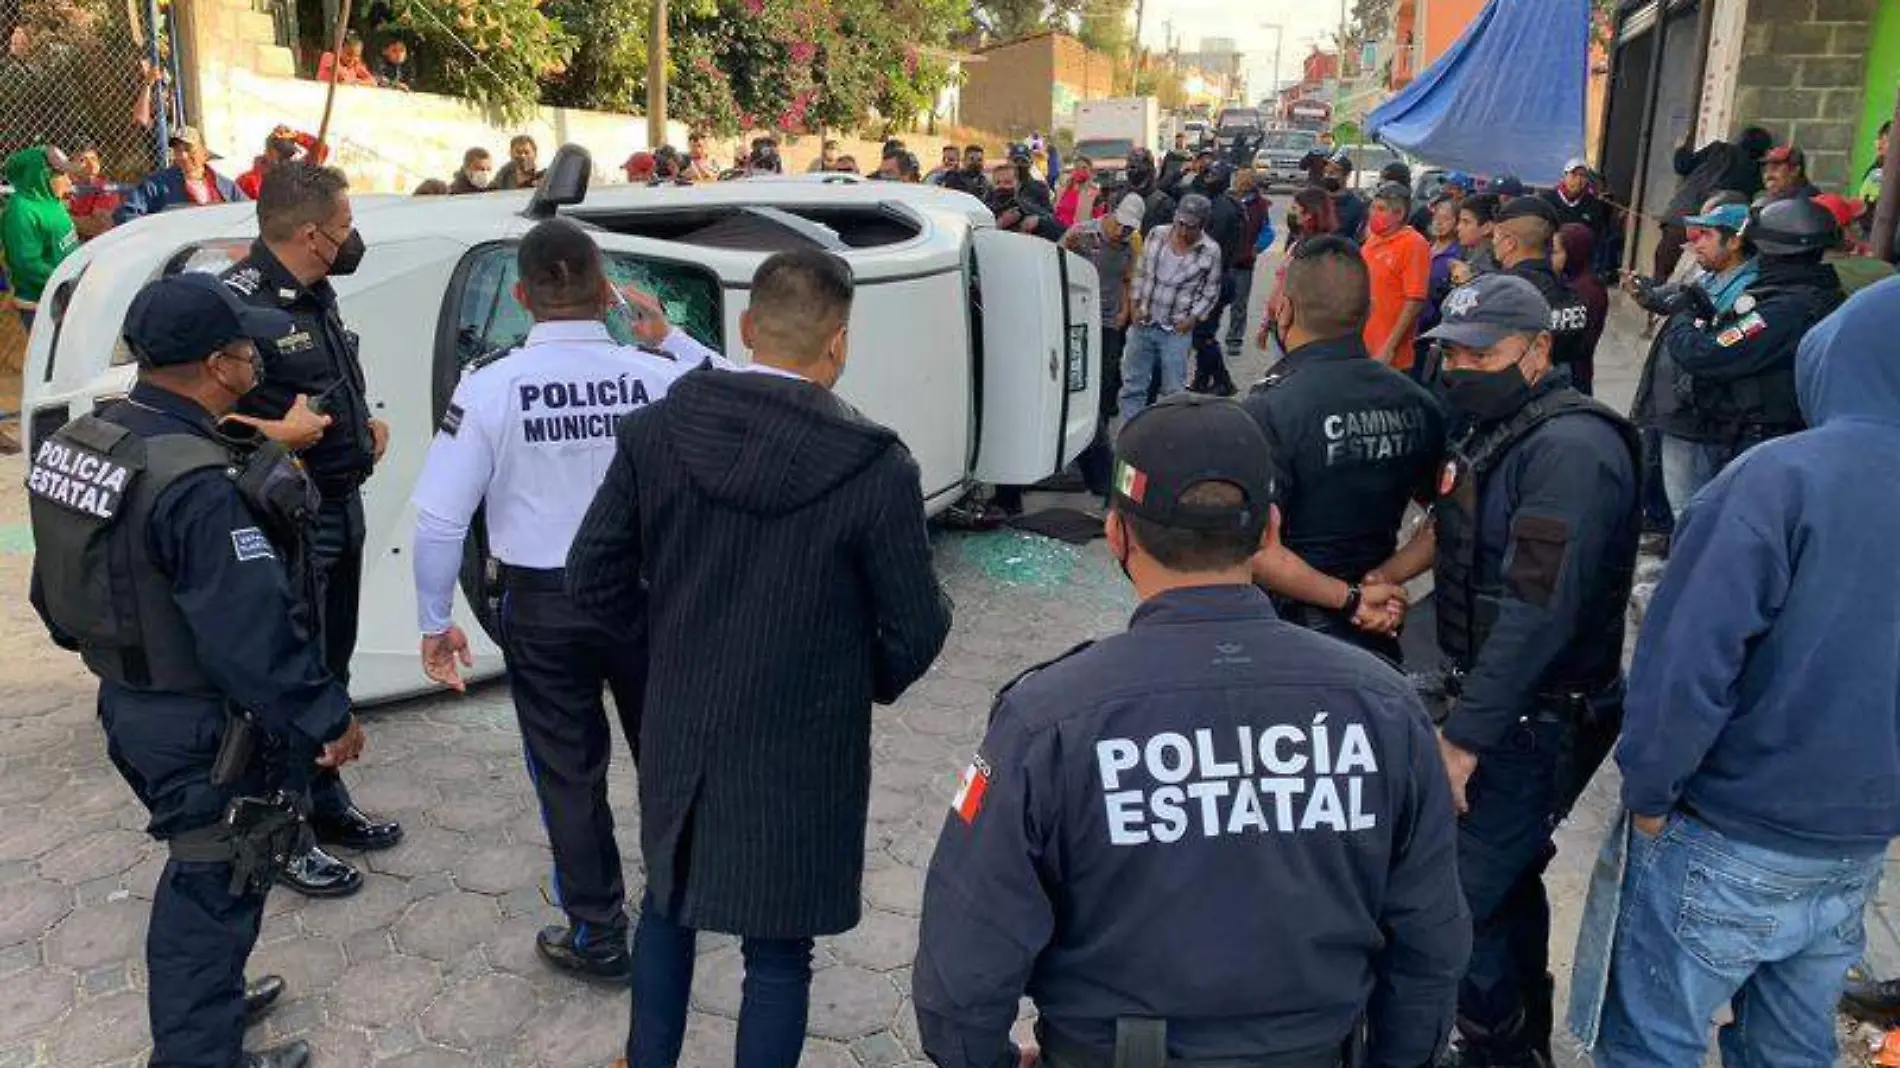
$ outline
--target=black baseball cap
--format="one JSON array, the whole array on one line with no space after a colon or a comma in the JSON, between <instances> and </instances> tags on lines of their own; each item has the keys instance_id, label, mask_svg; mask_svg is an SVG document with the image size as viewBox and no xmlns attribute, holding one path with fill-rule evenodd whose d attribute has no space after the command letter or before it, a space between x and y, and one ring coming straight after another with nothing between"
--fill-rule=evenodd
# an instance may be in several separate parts
<instances>
[{"instance_id":1,"label":"black baseball cap","mask_svg":"<svg viewBox=\"0 0 1900 1068\"><path fill-rule=\"evenodd\" d=\"M1130 419L1117 436L1114 496L1118 508L1167 528L1210 531L1240 530L1255 534L1265 530L1276 487L1270 445L1253 418L1236 401L1184 392L1164 399ZM1211 509L1181 503L1181 498L1192 488L1206 482L1227 482L1241 490L1245 503L1239 507Z\"/></svg>"},{"instance_id":2,"label":"black baseball cap","mask_svg":"<svg viewBox=\"0 0 1900 1068\"><path fill-rule=\"evenodd\" d=\"M1540 333L1550 330L1551 307L1533 284L1514 275L1495 272L1481 275L1465 285L1452 290L1441 304L1441 324L1421 336L1477 350L1487 350L1509 336Z\"/></svg>"},{"instance_id":3,"label":"black baseball cap","mask_svg":"<svg viewBox=\"0 0 1900 1068\"><path fill-rule=\"evenodd\" d=\"M1519 196L1507 201L1499 210L1495 217L1496 222L1501 223L1520 218L1532 217L1540 219L1555 229L1561 226L1562 221L1554 206L1541 197L1531 196Z\"/></svg>"},{"instance_id":4,"label":"black baseball cap","mask_svg":"<svg viewBox=\"0 0 1900 1068\"><path fill-rule=\"evenodd\" d=\"M272 341L282 337L291 330L292 316L281 310L249 305L215 276L201 272L190 272L149 282L136 295L128 311L123 332L125 340L141 364L158 367L200 362L234 340Z\"/></svg>"}]
</instances>

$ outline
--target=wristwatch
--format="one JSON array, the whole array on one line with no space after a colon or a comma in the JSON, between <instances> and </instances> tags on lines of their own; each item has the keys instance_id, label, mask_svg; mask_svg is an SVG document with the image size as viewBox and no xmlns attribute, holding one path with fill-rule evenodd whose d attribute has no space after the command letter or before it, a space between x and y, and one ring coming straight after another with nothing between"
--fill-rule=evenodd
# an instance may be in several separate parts
<instances>
[{"instance_id":1,"label":"wristwatch","mask_svg":"<svg viewBox=\"0 0 1900 1068\"><path fill-rule=\"evenodd\" d=\"M1362 603L1363 593L1361 586L1357 583L1351 583L1348 587L1348 591L1345 602L1338 611L1342 618L1349 620L1355 617Z\"/></svg>"}]
</instances>

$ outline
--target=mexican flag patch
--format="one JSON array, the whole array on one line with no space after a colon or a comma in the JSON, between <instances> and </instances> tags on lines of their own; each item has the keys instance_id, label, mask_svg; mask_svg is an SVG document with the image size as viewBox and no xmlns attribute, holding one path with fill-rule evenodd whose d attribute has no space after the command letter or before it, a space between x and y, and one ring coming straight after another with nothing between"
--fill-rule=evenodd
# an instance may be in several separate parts
<instances>
[{"instance_id":1,"label":"mexican flag patch","mask_svg":"<svg viewBox=\"0 0 1900 1068\"><path fill-rule=\"evenodd\" d=\"M961 775L958 789L952 801L952 811L967 824L971 824L980 812L992 778L992 770L979 754Z\"/></svg>"}]
</instances>

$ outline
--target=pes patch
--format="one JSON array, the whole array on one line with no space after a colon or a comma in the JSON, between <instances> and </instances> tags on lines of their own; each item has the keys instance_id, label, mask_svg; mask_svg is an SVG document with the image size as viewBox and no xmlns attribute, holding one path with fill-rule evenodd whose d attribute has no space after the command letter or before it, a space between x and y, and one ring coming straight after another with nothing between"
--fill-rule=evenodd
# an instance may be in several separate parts
<instances>
[{"instance_id":1,"label":"pes patch","mask_svg":"<svg viewBox=\"0 0 1900 1068\"><path fill-rule=\"evenodd\" d=\"M263 559L275 559L275 552L268 539L258 527L234 529L230 535L234 550L235 559L240 562L245 562Z\"/></svg>"},{"instance_id":2,"label":"pes patch","mask_svg":"<svg viewBox=\"0 0 1900 1068\"><path fill-rule=\"evenodd\" d=\"M952 801L952 810L966 825L972 824L982 808L992 777L992 769L979 754L961 775L957 792Z\"/></svg>"},{"instance_id":3,"label":"pes patch","mask_svg":"<svg viewBox=\"0 0 1900 1068\"><path fill-rule=\"evenodd\" d=\"M463 421L465 413L461 406L451 403L444 413L439 424L439 430L448 436L452 437L456 436Z\"/></svg>"}]
</instances>

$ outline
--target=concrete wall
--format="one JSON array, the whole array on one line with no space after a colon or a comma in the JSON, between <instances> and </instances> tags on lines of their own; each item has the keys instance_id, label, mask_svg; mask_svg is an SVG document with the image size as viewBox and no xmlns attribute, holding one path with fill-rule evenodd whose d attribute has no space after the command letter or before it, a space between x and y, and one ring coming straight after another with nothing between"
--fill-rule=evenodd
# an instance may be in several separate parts
<instances>
[{"instance_id":1,"label":"concrete wall","mask_svg":"<svg viewBox=\"0 0 1900 1068\"><path fill-rule=\"evenodd\" d=\"M1059 35L1052 37L1052 119L1049 126L1042 127L1044 132L1052 132L1053 128L1072 129L1075 103L1108 98L1114 96L1114 76L1113 61L1107 56L1093 52L1076 39Z\"/></svg>"},{"instance_id":2,"label":"concrete wall","mask_svg":"<svg viewBox=\"0 0 1900 1068\"><path fill-rule=\"evenodd\" d=\"M505 125L462 99L360 87L338 87L331 124L332 162L350 175L354 189L366 192L408 192L426 178L448 179L460 165L465 149L481 145L505 163L509 137L522 132L537 139L544 165L561 143L576 142L592 151L601 180L620 180L619 164L635 149L648 147L644 117L543 107L526 123ZM231 176L248 169L270 131L280 123L315 133L321 121L327 85L290 76L289 50L276 47L270 17L250 11L248 0L181 0L192 68L188 86L192 113L212 150L226 157L220 168ZM682 123L668 126L668 141L683 148L688 134Z\"/></svg>"},{"instance_id":3,"label":"concrete wall","mask_svg":"<svg viewBox=\"0 0 1900 1068\"><path fill-rule=\"evenodd\" d=\"M1863 115L1874 17L1881 0L1749 0L1742 58L1737 71L1733 111L1736 123L1757 122L1806 151L1810 176L1824 187L1839 188L1860 177L1850 168Z\"/></svg>"}]
</instances>

